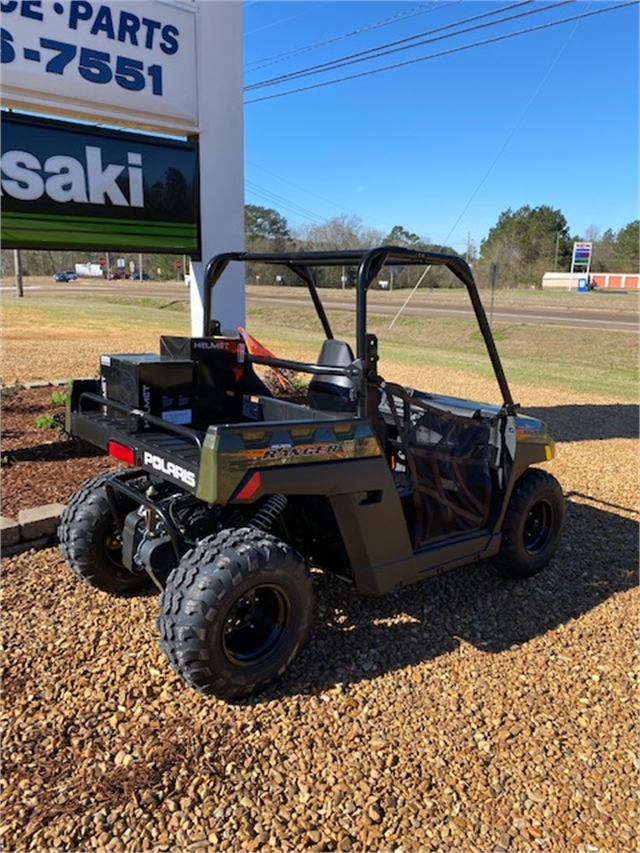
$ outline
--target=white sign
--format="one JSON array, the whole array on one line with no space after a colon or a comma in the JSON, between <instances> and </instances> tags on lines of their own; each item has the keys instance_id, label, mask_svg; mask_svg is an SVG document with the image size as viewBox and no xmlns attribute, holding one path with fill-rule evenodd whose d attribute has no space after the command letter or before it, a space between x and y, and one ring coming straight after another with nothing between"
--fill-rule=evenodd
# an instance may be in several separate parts
<instances>
[{"instance_id":1,"label":"white sign","mask_svg":"<svg viewBox=\"0 0 640 853\"><path fill-rule=\"evenodd\" d=\"M8 0L0 3L2 14L1 62L2 66L2 106L53 115L57 114L151 130L184 134L197 132L199 126L196 78L196 15L199 4L172 0L130 0L126 2L92 2L85 0L62 2L47 0Z\"/></svg>"}]
</instances>

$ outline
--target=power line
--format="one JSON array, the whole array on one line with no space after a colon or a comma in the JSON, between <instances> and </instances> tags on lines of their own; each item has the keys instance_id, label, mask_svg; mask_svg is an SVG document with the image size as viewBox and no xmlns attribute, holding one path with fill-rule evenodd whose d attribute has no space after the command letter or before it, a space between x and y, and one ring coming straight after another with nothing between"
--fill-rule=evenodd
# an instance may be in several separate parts
<instances>
[{"instance_id":1,"label":"power line","mask_svg":"<svg viewBox=\"0 0 640 853\"><path fill-rule=\"evenodd\" d=\"M245 161L261 170L294 188L335 207L344 213L345 211L345 205L328 199L294 183L287 179L264 167L250 161ZM387 228L391 228L393 223L377 219L372 217L368 217L369 221L383 225ZM245 181L245 185L249 185L250 181ZM262 192L267 193L270 191L265 190Z\"/></svg>"},{"instance_id":2,"label":"power line","mask_svg":"<svg viewBox=\"0 0 640 853\"><path fill-rule=\"evenodd\" d=\"M493 160L477 185L449 231L443 242L447 242L464 216L482 187L495 167L525 118L534 101L552 73L556 65L565 51L580 25L580 21L577 21L572 30L551 63L540 82L531 96L520 116L508 134ZM406 307L408 303L415 293L430 266L417 282L392 320L386 331L389 332Z\"/></svg>"},{"instance_id":3,"label":"power line","mask_svg":"<svg viewBox=\"0 0 640 853\"><path fill-rule=\"evenodd\" d=\"M244 36L252 35L255 33L265 30L302 16L314 10L310 7L315 4L308 3L306 8L295 14L268 24L253 30L246 32Z\"/></svg>"},{"instance_id":4,"label":"power line","mask_svg":"<svg viewBox=\"0 0 640 853\"><path fill-rule=\"evenodd\" d=\"M575 2L575 0L562 0L549 6L539 6L535 9L497 20L438 36L435 35L463 24L470 23L526 5L532 4L535 0L521 0L517 3L464 19L372 48L343 57L253 84L245 87L245 92L308 76L376 58L404 50L412 49L419 46L499 24L522 17L543 12L561 5ZM435 36L423 41L415 41L424 36ZM414 44L407 44L407 42L415 42Z\"/></svg>"},{"instance_id":5,"label":"power line","mask_svg":"<svg viewBox=\"0 0 640 853\"><path fill-rule=\"evenodd\" d=\"M434 11L443 9L462 0L450 0L450 2L442 2L442 0L431 0L431 3L424 3L382 21L370 24L346 33L267 58L247 63L244 70L256 71L262 68L279 63L297 56L331 44L387 26L408 18L430 13ZM434 8L424 8L430 6Z\"/></svg>"},{"instance_id":6,"label":"power line","mask_svg":"<svg viewBox=\"0 0 640 853\"><path fill-rule=\"evenodd\" d=\"M423 57L419 57L379 68L373 69L318 83L312 84L283 92L251 99L243 102L247 105L324 87L419 63L506 40L575 21L618 10L627 7L637 5L637 0L628 0L625 2L551 22L532 27L511 33L497 36L467 45L456 47Z\"/></svg>"},{"instance_id":7,"label":"power line","mask_svg":"<svg viewBox=\"0 0 640 853\"><path fill-rule=\"evenodd\" d=\"M281 207L288 210L296 215L313 222L320 223L325 221L315 213L302 207L291 201L250 181L245 181L245 188L252 194L278 204Z\"/></svg>"},{"instance_id":8,"label":"power line","mask_svg":"<svg viewBox=\"0 0 640 853\"><path fill-rule=\"evenodd\" d=\"M318 199L339 208L344 209L342 205L338 204L315 193L310 192L296 184L266 168L250 161L244 161L248 164L252 165L288 184L296 189L304 191Z\"/></svg>"}]
</instances>

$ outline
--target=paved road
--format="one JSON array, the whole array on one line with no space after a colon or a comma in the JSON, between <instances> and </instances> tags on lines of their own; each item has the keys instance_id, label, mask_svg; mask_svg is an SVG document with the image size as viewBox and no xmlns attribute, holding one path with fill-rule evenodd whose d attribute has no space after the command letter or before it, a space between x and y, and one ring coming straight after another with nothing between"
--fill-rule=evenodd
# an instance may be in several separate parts
<instances>
[{"instance_id":1,"label":"paved road","mask_svg":"<svg viewBox=\"0 0 640 853\"><path fill-rule=\"evenodd\" d=\"M597 309L580 311L572 308L558 309L543 306L534 308L522 307L503 308L495 306L493 312L493 321L501 323L591 328L638 332L638 315L625 311L607 310ZM470 318L473 314L471 306L457 305L438 301L436 296L433 301L426 305L412 305L410 301L403 311L403 315L451 318ZM262 298L252 295L249 300L250 304L261 304L273 307L275 301L290 306L300 306L309 305L308 300L285 297L280 299L272 297ZM368 301L369 311L394 317L401 306L382 303L373 293ZM326 308L353 310L353 302L346 302L336 298L325 300ZM593 298L617 298L617 297L593 295Z\"/></svg>"},{"instance_id":2,"label":"paved road","mask_svg":"<svg viewBox=\"0 0 640 853\"><path fill-rule=\"evenodd\" d=\"M625 294L581 294L588 307L537 305L500 305L497 297L492 321L500 323L600 329L614 331L638 332L638 295L633 293ZM54 292L67 295L88 293L175 299L187 299L186 287L180 282L93 282L84 280L80 282L50 284L26 284L25 293L41 291ZM450 318L465 318L473 316L471 306L457 300L453 302L430 292L426 303L424 298L409 303L403 310L404 315ZM248 293L248 304L273 306L277 304L290 307L310 307L310 301L302 288L299 296L288 291L280 294L272 288L267 296L256 295L255 290ZM368 301L369 311L394 317L403 301L390 303L391 294L371 292ZM354 304L353 293L345 294L341 291L323 290L322 297L327 310L334 309L352 311ZM4 280L0 288L3 294L15 293L15 286Z\"/></svg>"}]
</instances>

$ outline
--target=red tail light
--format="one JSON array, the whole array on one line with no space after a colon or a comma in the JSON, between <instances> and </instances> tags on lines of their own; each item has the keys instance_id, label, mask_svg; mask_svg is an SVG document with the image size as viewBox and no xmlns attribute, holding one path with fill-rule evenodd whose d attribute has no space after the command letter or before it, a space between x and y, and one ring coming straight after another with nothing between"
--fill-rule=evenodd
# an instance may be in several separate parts
<instances>
[{"instance_id":1,"label":"red tail light","mask_svg":"<svg viewBox=\"0 0 640 853\"><path fill-rule=\"evenodd\" d=\"M114 441L109 441L108 446L108 454L128 464L133 465L135 464L134 450L131 448Z\"/></svg>"}]
</instances>

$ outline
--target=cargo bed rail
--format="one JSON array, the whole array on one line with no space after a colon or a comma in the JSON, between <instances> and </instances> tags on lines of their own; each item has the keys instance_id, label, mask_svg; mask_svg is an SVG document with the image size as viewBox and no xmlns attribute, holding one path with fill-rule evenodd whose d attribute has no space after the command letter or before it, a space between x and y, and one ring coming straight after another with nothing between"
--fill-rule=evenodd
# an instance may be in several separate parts
<instances>
[{"instance_id":1,"label":"cargo bed rail","mask_svg":"<svg viewBox=\"0 0 640 853\"><path fill-rule=\"evenodd\" d=\"M202 437L200 433L188 427L173 423L135 408L130 407L118 402L94 393L85 391L79 396L77 414L92 419L95 412L94 407L89 411L84 411L82 405L84 400L98 405L101 409L114 410L124 415L124 430L127 435L138 435L138 423L141 419L151 425L183 437L194 443L199 453L202 451ZM102 415L105 419L114 421L122 430L122 422L104 415Z\"/></svg>"}]
</instances>

